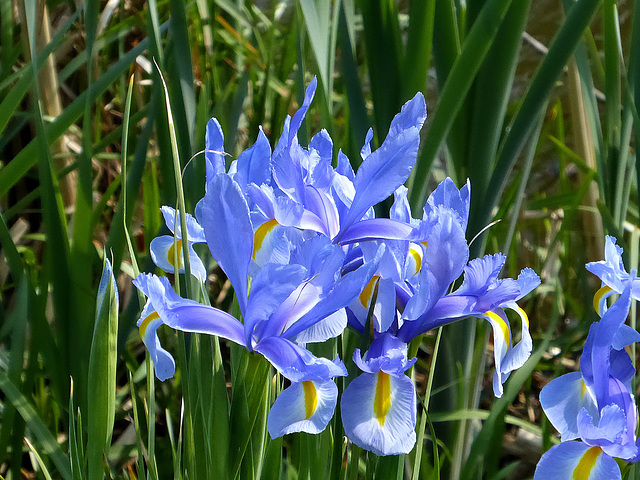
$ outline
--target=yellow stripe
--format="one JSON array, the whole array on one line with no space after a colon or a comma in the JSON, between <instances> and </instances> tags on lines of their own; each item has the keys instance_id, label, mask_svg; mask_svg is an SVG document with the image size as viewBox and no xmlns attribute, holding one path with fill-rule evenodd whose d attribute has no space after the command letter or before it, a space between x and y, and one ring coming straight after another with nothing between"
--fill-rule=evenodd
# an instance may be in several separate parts
<instances>
[{"instance_id":1,"label":"yellow stripe","mask_svg":"<svg viewBox=\"0 0 640 480\"><path fill-rule=\"evenodd\" d=\"M264 223L257 228L254 237L254 244L252 256L254 260L258 251L262 248L263 243L267 235L278 223L274 218Z\"/></svg>"},{"instance_id":2,"label":"yellow stripe","mask_svg":"<svg viewBox=\"0 0 640 480\"><path fill-rule=\"evenodd\" d=\"M167 253L168 257L168 261L175 269L176 267L175 263L176 255L176 246L177 248L177 257L178 265L177 269L179 270L183 268L182 253L183 246L182 245L182 239L178 239L177 241L172 244Z\"/></svg>"},{"instance_id":3,"label":"yellow stripe","mask_svg":"<svg viewBox=\"0 0 640 480\"><path fill-rule=\"evenodd\" d=\"M384 426L387 413L391 406L391 398L390 375L382 371L377 372L377 379L376 388L373 405L373 409L380 426Z\"/></svg>"},{"instance_id":4,"label":"yellow stripe","mask_svg":"<svg viewBox=\"0 0 640 480\"><path fill-rule=\"evenodd\" d=\"M139 333L141 338L144 338L145 333L148 326L150 322L161 317L159 315L157 312L158 311L154 311L146 317L141 323L139 329Z\"/></svg>"},{"instance_id":5,"label":"yellow stripe","mask_svg":"<svg viewBox=\"0 0 640 480\"><path fill-rule=\"evenodd\" d=\"M527 328L529 328L529 321L528 316L524 310L519 306L516 305L516 307L517 311L521 314L521 318L523 319L525 323Z\"/></svg>"},{"instance_id":6,"label":"yellow stripe","mask_svg":"<svg viewBox=\"0 0 640 480\"><path fill-rule=\"evenodd\" d=\"M508 325L506 323L499 315L492 311L487 311L484 315L488 317L497 322L500 327L501 328L507 349L509 348L510 342L510 334Z\"/></svg>"},{"instance_id":7,"label":"yellow stripe","mask_svg":"<svg viewBox=\"0 0 640 480\"><path fill-rule=\"evenodd\" d=\"M302 383L304 391L305 401L305 407L306 419L308 419L314 414L317 407L318 402L317 397L317 391L313 381L303 381Z\"/></svg>"},{"instance_id":8,"label":"yellow stripe","mask_svg":"<svg viewBox=\"0 0 640 480\"><path fill-rule=\"evenodd\" d=\"M602 449L599 447L591 447L583 454L578 464L574 470L572 476L572 480L588 480L591 472L596 463L597 459L602 452Z\"/></svg>"},{"instance_id":9,"label":"yellow stripe","mask_svg":"<svg viewBox=\"0 0 640 480\"><path fill-rule=\"evenodd\" d=\"M411 276L416 274L420 271L422 264L422 260L423 256L422 249L416 245L412 243L409 248L409 254L413 257L415 264L415 269Z\"/></svg>"},{"instance_id":10,"label":"yellow stripe","mask_svg":"<svg viewBox=\"0 0 640 480\"><path fill-rule=\"evenodd\" d=\"M369 308L369 303L372 299L374 288L377 287L380 276L373 276L367 285L363 290L359 296L360 302L364 308Z\"/></svg>"},{"instance_id":11,"label":"yellow stripe","mask_svg":"<svg viewBox=\"0 0 640 480\"><path fill-rule=\"evenodd\" d=\"M596 312L601 316L603 316L602 315L600 311L600 303L603 297L607 294L613 290L609 287L610 286L605 285L598 290L594 296L593 301L593 305Z\"/></svg>"},{"instance_id":12,"label":"yellow stripe","mask_svg":"<svg viewBox=\"0 0 640 480\"><path fill-rule=\"evenodd\" d=\"M580 395L580 399L581 401L587 391L587 387L584 381L584 380L581 379L581 388Z\"/></svg>"}]
</instances>

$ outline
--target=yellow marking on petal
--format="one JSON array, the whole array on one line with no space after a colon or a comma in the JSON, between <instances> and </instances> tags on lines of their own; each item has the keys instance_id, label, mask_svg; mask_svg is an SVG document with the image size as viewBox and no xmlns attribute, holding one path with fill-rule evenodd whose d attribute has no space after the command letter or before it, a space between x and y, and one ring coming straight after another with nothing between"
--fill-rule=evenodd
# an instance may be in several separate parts
<instances>
[{"instance_id":1,"label":"yellow marking on petal","mask_svg":"<svg viewBox=\"0 0 640 480\"><path fill-rule=\"evenodd\" d=\"M417 274L420 270L422 265L423 253L422 248L421 248L415 244L411 243L409 249L409 253L412 257L415 263L415 267L414 271L410 276Z\"/></svg>"},{"instance_id":2,"label":"yellow marking on petal","mask_svg":"<svg viewBox=\"0 0 640 480\"><path fill-rule=\"evenodd\" d=\"M144 338L146 331L147 328L150 322L161 317L159 315L157 312L158 311L154 311L146 317L141 323L139 329L139 333L141 338Z\"/></svg>"},{"instance_id":3,"label":"yellow marking on petal","mask_svg":"<svg viewBox=\"0 0 640 480\"><path fill-rule=\"evenodd\" d=\"M176 255L176 247L177 249L177 258L178 264L177 269L179 270L183 268L182 251L183 250L182 239L179 239L173 243L169 249L167 254L168 256L168 261L175 269L176 267L175 263Z\"/></svg>"},{"instance_id":4,"label":"yellow marking on petal","mask_svg":"<svg viewBox=\"0 0 640 480\"><path fill-rule=\"evenodd\" d=\"M584 380L581 379L581 383L580 398L581 401L587 391L587 387L584 381Z\"/></svg>"},{"instance_id":5,"label":"yellow marking on petal","mask_svg":"<svg viewBox=\"0 0 640 480\"><path fill-rule=\"evenodd\" d=\"M380 426L384 426L387 413L391 406L391 396L390 375L380 370L377 374L377 379L376 388L373 405L373 410L380 425Z\"/></svg>"},{"instance_id":6,"label":"yellow marking on petal","mask_svg":"<svg viewBox=\"0 0 640 480\"><path fill-rule=\"evenodd\" d=\"M304 391L305 403L305 407L306 419L308 419L315 413L317 406L318 402L317 395L317 390L313 381L303 381L302 383Z\"/></svg>"},{"instance_id":7,"label":"yellow marking on petal","mask_svg":"<svg viewBox=\"0 0 640 480\"><path fill-rule=\"evenodd\" d=\"M583 454L578 464L574 470L572 476L572 480L588 480L591 472L596 463L597 459L602 452L602 449L599 447L591 447Z\"/></svg>"},{"instance_id":8,"label":"yellow marking on petal","mask_svg":"<svg viewBox=\"0 0 640 480\"><path fill-rule=\"evenodd\" d=\"M504 319L494 312L492 311L487 311L484 315L492 319L493 321L497 322L502 331L504 339L508 350L510 343L510 333L509 328Z\"/></svg>"},{"instance_id":9,"label":"yellow marking on petal","mask_svg":"<svg viewBox=\"0 0 640 480\"><path fill-rule=\"evenodd\" d=\"M369 282L360 294L359 297L360 302L364 308L368 308L371 300L373 296L374 288L376 288L380 277L376 275L377 276L373 276Z\"/></svg>"},{"instance_id":10,"label":"yellow marking on petal","mask_svg":"<svg viewBox=\"0 0 640 480\"><path fill-rule=\"evenodd\" d=\"M526 327L529 328L529 321L528 316L524 310L519 306L516 305L516 310L521 314L521 318L523 319L526 324Z\"/></svg>"},{"instance_id":11,"label":"yellow marking on petal","mask_svg":"<svg viewBox=\"0 0 640 480\"><path fill-rule=\"evenodd\" d=\"M257 228L254 237L254 244L252 256L254 260L258 251L262 248L263 243L268 233L272 231L278 224L277 220L273 219L264 223Z\"/></svg>"},{"instance_id":12,"label":"yellow marking on petal","mask_svg":"<svg viewBox=\"0 0 640 480\"><path fill-rule=\"evenodd\" d=\"M605 285L598 290L594 296L593 301L593 305L596 312L601 316L603 316L602 315L600 311L600 303L603 297L607 294L613 290L609 287L610 286Z\"/></svg>"}]
</instances>

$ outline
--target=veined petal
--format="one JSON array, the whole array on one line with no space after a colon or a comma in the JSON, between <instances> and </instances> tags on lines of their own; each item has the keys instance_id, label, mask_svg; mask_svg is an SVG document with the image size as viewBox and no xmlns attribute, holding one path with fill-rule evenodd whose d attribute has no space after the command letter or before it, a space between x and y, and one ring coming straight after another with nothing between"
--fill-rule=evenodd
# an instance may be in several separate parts
<instances>
[{"instance_id":1,"label":"veined petal","mask_svg":"<svg viewBox=\"0 0 640 480\"><path fill-rule=\"evenodd\" d=\"M621 479L621 472L615 460L605 453L598 447L591 447L583 442L563 442L553 447L544 454L537 465L533 480L614 480Z\"/></svg>"},{"instance_id":2,"label":"veined petal","mask_svg":"<svg viewBox=\"0 0 640 480\"><path fill-rule=\"evenodd\" d=\"M270 321L270 317L274 312L295 290L305 277L306 269L299 265L278 265L271 263L261 269L252 281L251 290L244 319L244 326L247 346L251 346L251 338L254 333L254 327L257 323Z\"/></svg>"},{"instance_id":3,"label":"veined petal","mask_svg":"<svg viewBox=\"0 0 640 480\"><path fill-rule=\"evenodd\" d=\"M175 267L176 255L178 262L178 273L185 273L183 251L183 243L181 239L176 240L171 236L161 236L153 239L150 244L150 252L153 262L164 271L170 273L175 273ZM190 242L189 247L189 254L191 274L197 278L203 283L206 279L206 269L202 261L195 251Z\"/></svg>"},{"instance_id":4,"label":"veined petal","mask_svg":"<svg viewBox=\"0 0 640 480\"><path fill-rule=\"evenodd\" d=\"M335 338L343 332L347 325L347 314L344 308L329 315L291 338L292 341L301 344L321 342L325 341L330 338Z\"/></svg>"},{"instance_id":5,"label":"veined petal","mask_svg":"<svg viewBox=\"0 0 640 480\"><path fill-rule=\"evenodd\" d=\"M278 396L269 413L267 427L272 438L276 438L287 434L301 431L313 434L320 433L325 429L332 417L337 403L338 390L334 380L307 380L293 383Z\"/></svg>"},{"instance_id":6,"label":"veined petal","mask_svg":"<svg viewBox=\"0 0 640 480\"><path fill-rule=\"evenodd\" d=\"M348 227L344 232L339 243L343 245L365 241L374 240L406 240L410 238L414 228L409 224L396 220L381 218L375 218L373 219L361 220Z\"/></svg>"},{"instance_id":7,"label":"veined petal","mask_svg":"<svg viewBox=\"0 0 640 480\"><path fill-rule=\"evenodd\" d=\"M363 290L370 280L377 269L381 258L385 250L384 244L379 249L378 253L374 259L364 264L355 270L346 274L338 279L332 289L323 296L321 301L318 302L292 325L286 329L283 335L288 338L292 338L321 320L341 309L345 307Z\"/></svg>"},{"instance_id":8,"label":"veined petal","mask_svg":"<svg viewBox=\"0 0 640 480\"><path fill-rule=\"evenodd\" d=\"M572 372L551 380L540 392L540 402L550 422L560 433L563 441L579 438L577 423L578 414L583 408L597 416L598 411L595 403L595 399L584 382L580 372Z\"/></svg>"},{"instance_id":9,"label":"veined petal","mask_svg":"<svg viewBox=\"0 0 640 480\"><path fill-rule=\"evenodd\" d=\"M341 414L346 435L357 445L379 455L393 455L410 453L415 443L416 401L415 390L411 379L405 375L396 376L380 371L376 373L364 373L352 381L343 393L341 401Z\"/></svg>"},{"instance_id":10,"label":"veined petal","mask_svg":"<svg viewBox=\"0 0 640 480\"><path fill-rule=\"evenodd\" d=\"M175 370L175 362L173 358L167 351L162 348L157 334L157 330L162 323L159 314L155 311L148 312L150 309L145 307L143 314L138 323L140 336L152 359L154 366L156 376L161 382L174 376ZM149 301L146 305L151 305ZM149 313L145 316L145 311Z\"/></svg>"}]
</instances>

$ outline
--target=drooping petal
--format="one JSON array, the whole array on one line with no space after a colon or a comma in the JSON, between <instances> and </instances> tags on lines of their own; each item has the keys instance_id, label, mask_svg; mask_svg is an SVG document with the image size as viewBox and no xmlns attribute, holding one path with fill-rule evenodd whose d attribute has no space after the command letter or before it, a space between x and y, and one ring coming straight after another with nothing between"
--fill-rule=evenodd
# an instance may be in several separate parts
<instances>
[{"instance_id":1,"label":"drooping petal","mask_svg":"<svg viewBox=\"0 0 640 480\"><path fill-rule=\"evenodd\" d=\"M217 174L209 183L209 187L204 198L200 203L201 221L206 235L207 243L213 257L225 272L233 286L242 312L246 311L247 293L247 282L248 270L253 251L253 232L247 203L238 184L225 174Z\"/></svg>"},{"instance_id":2,"label":"drooping petal","mask_svg":"<svg viewBox=\"0 0 640 480\"><path fill-rule=\"evenodd\" d=\"M546 452L538 462L534 476L534 480L562 480L573 479L596 480L616 480L621 479L621 472L615 460L606 454L598 447L593 447L581 442L569 441L556 445Z\"/></svg>"},{"instance_id":3,"label":"drooping petal","mask_svg":"<svg viewBox=\"0 0 640 480\"><path fill-rule=\"evenodd\" d=\"M166 277L159 277L147 274L141 274L134 280L134 284L146 295L164 323L172 328L186 332L201 333L220 336L245 346L243 325L231 315L218 309L198 303L192 300L183 299L174 292Z\"/></svg>"},{"instance_id":4,"label":"drooping petal","mask_svg":"<svg viewBox=\"0 0 640 480\"><path fill-rule=\"evenodd\" d=\"M511 334L510 325L503 310L487 311L483 317L491 324L493 333L494 354L495 370L493 380L493 389L496 397L501 397L503 390L503 384L507 377L509 372L502 372L502 361L511 345Z\"/></svg>"},{"instance_id":5,"label":"drooping petal","mask_svg":"<svg viewBox=\"0 0 640 480\"><path fill-rule=\"evenodd\" d=\"M592 416L598 413L594 398L584 382L580 372L572 372L551 380L540 392L540 402L548 419L561 434L562 442L579 438L577 423L578 413L585 408Z\"/></svg>"},{"instance_id":6,"label":"drooping petal","mask_svg":"<svg viewBox=\"0 0 640 480\"><path fill-rule=\"evenodd\" d=\"M333 361L320 357L316 357L304 348L282 337L268 337L263 339L255 346L255 350L263 355L278 371L283 376L293 382L301 382L307 380L324 380L338 376L347 376L347 371L342 361L337 358Z\"/></svg>"},{"instance_id":7,"label":"drooping petal","mask_svg":"<svg viewBox=\"0 0 640 480\"><path fill-rule=\"evenodd\" d=\"M315 434L322 432L327 426L333 415L337 401L338 390L334 380L307 380L293 383L278 396L269 413L267 427L272 438L276 438L288 434L296 432L304 432Z\"/></svg>"},{"instance_id":8,"label":"drooping petal","mask_svg":"<svg viewBox=\"0 0 640 480\"><path fill-rule=\"evenodd\" d=\"M396 455L409 453L415 444L416 398L413 382L405 375L396 376L380 371L376 373L364 373L352 381L343 393L340 408L345 433L353 443L378 455Z\"/></svg>"},{"instance_id":9,"label":"drooping petal","mask_svg":"<svg viewBox=\"0 0 640 480\"><path fill-rule=\"evenodd\" d=\"M514 302L509 302L504 306L517 312L521 320L521 340L510 349L507 352L502 363L502 373L508 373L521 367L531 355L532 347L532 340L529 328L529 321L526 312Z\"/></svg>"},{"instance_id":10,"label":"drooping petal","mask_svg":"<svg viewBox=\"0 0 640 480\"><path fill-rule=\"evenodd\" d=\"M169 378L173 377L175 370L175 362L173 358L167 351L162 348L156 331L163 322L157 312L153 309L149 300L138 323L140 336L151 357L153 363L156 376L160 381L164 381Z\"/></svg>"}]
</instances>

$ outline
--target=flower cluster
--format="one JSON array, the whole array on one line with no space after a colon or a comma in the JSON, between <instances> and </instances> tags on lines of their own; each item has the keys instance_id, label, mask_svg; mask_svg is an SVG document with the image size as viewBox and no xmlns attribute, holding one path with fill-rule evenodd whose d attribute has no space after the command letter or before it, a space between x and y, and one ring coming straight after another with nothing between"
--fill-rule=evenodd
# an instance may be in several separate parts
<instances>
[{"instance_id":1,"label":"flower cluster","mask_svg":"<svg viewBox=\"0 0 640 480\"><path fill-rule=\"evenodd\" d=\"M301 108L285 121L283 132L273 151L261 129L255 143L225 169L222 128L214 118L207 124L206 153L206 192L192 216L187 216L187 233L180 230L174 209L163 207L166 224L175 237L159 237L151 243L152 259L166 272L183 272L183 242L186 238L192 274L201 282L206 278L206 269L190 245L203 241L234 287L243 321L219 309L177 296L166 278L144 273L133 282L149 298L137 326L154 363L156 375L161 381L175 374L173 357L161 347L156 331L161 324L183 331L218 335L265 357L291 383L277 398L269 413L267 428L273 438L294 432L321 433L331 419L339 397L334 378L348 374L342 361L315 357L305 346L339 336L348 326L373 339L364 355L356 349L353 360L362 373L346 386L340 404L345 434L356 444L379 455L408 453L415 443L416 395L413 383L405 373L416 360L407 358L407 343L429 330L469 315L487 320L493 328L495 362L494 393L500 397L506 377L527 360L532 348L527 316L516 302L539 284L539 277L530 269L524 269L517 279L498 279L505 257L499 254L469 261L469 250L465 237L469 211L470 185L458 189L450 179L445 179L430 196L419 219L412 217L404 185L416 160L426 110L424 98L419 93L394 117L384 143L372 152L370 129L361 152L362 164L355 173L348 158L339 150L335 169L332 165L333 143L325 129L313 136L307 148L299 145L297 134L316 91L315 78L308 88ZM521 320L521 339L515 346L505 308L515 311ZM393 194L395 199L388 218L376 218L373 207ZM450 287L464 272L464 282L452 293Z\"/></svg>"},{"instance_id":2,"label":"flower cluster","mask_svg":"<svg viewBox=\"0 0 640 480\"><path fill-rule=\"evenodd\" d=\"M602 320L591 325L580 360L580 371L567 374L553 380L541 390L540 400L547 417L560 433L562 442L545 453L538 464L534 479L563 479L567 478L604 479L621 479L621 473L615 458L635 462L638 456L636 429L637 412L631 385L635 372L631 359L624 348L640 340L640 334L634 329L624 324L629 312L632 299L639 299L640 279L635 278L635 272L627 273L622 262L622 250L612 237L606 237L605 261L587 263L587 269L601 279L602 287L594 296L594 305ZM621 296L607 309L606 298L615 292Z\"/></svg>"}]
</instances>

